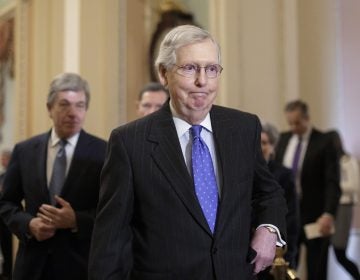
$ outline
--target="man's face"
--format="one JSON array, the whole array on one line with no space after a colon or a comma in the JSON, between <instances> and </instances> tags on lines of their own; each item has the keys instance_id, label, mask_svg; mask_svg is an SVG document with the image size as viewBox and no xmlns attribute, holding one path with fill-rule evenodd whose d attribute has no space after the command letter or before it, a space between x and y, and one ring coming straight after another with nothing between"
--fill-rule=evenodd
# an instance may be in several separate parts
<instances>
[{"instance_id":1,"label":"man's face","mask_svg":"<svg viewBox=\"0 0 360 280\"><path fill-rule=\"evenodd\" d=\"M209 111L217 94L219 80L219 76L212 78L208 78L205 73L205 69L201 68L200 73L196 73L193 77L185 77L176 72L179 69L175 66L160 74L160 78L163 84L167 86L169 91L172 105L179 117L192 124L201 122ZM215 44L210 40L204 40L204 41L192 44L186 45L178 49L176 53L176 65L181 66L188 64L195 64L202 67L215 64L219 64L218 57L218 50Z\"/></svg>"},{"instance_id":2,"label":"man's face","mask_svg":"<svg viewBox=\"0 0 360 280\"><path fill-rule=\"evenodd\" d=\"M144 92L141 99L138 103L137 106L137 116L142 117L154 112L160 109L167 99L167 94L163 91L147 91L145 92Z\"/></svg>"},{"instance_id":3,"label":"man's face","mask_svg":"<svg viewBox=\"0 0 360 280\"><path fill-rule=\"evenodd\" d=\"M73 91L61 91L63 92L58 92L52 105L49 105L48 108L49 115L53 122L54 127L57 134L60 138L67 138L72 136L80 131L83 125L85 118L87 109L86 106L86 99L84 91L77 92Z\"/></svg>"},{"instance_id":4,"label":"man's face","mask_svg":"<svg viewBox=\"0 0 360 280\"><path fill-rule=\"evenodd\" d=\"M285 113L287 121L290 127L291 131L295 134L299 135L303 135L307 130L309 126L309 118L303 115L304 114L300 111L302 110L293 110L295 111L290 111Z\"/></svg>"},{"instance_id":5,"label":"man's face","mask_svg":"<svg viewBox=\"0 0 360 280\"><path fill-rule=\"evenodd\" d=\"M273 153L274 149L273 145L271 145L269 138L267 133L263 132L261 132L261 147L264 158L268 161L269 160L272 153Z\"/></svg>"}]
</instances>

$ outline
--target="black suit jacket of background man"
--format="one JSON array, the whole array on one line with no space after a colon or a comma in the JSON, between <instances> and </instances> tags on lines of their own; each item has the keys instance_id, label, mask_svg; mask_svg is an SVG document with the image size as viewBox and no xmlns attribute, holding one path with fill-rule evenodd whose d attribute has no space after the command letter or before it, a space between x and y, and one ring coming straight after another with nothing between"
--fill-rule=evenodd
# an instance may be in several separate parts
<instances>
[{"instance_id":1,"label":"black suit jacket of background man","mask_svg":"<svg viewBox=\"0 0 360 280\"><path fill-rule=\"evenodd\" d=\"M332 144L331 139L317 129L313 128L311 132L308 144L302 165L300 181L301 182L300 216L302 225L314 222L325 212L335 216L341 192L339 184L339 178L340 174L339 167L339 162L336 149ZM292 132L287 132L281 134L277 147L276 156L277 161L282 162L289 141L292 136Z\"/></svg>"},{"instance_id":2,"label":"black suit jacket of background man","mask_svg":"<svg viewBox=\"0 0 360 280\"><path fill-rule=\"evenodd\" d=\"M20 143L15 146L4 180L4 193L0 200L0 214L12 232L18 237L20 242L15 265L13 279L38 279L44 270L45 266L50 266L56 273L52 279L87 279L87 265L91 236L98 197L101 170L104 160L106 148L106 142L81 130L65 183L60 196L70 203L76 214L77 228L76 232L69 230L57 230L55 236L47 240L39 242L34 238L29 237L28 225L31 219L36 216L40 206L45 203L51 205L47 183L46 168L48 141L51 133L39 135ZM25 207L21 206L23 198Z\"/></svg>"},{"instance_id":3,"label":"black suit jacket of background man","mask_svg":"<svg viewBox=\"0 0 360 280\"><path fill-rule=\"evenodd\" d=\"M165 105L162 109L148 116L114 130L110 138L108 153L102 174L100 197L90 256L90 279L212 279L253 279L253 267L248 261L250 249L252 212L256 217L255 224L269 223L277 226L285 237L285 221L286 207L282 191L268 170L260 149L260 123L254 115L216 106L211 109L210 113L216 149L220 177L221 195L217 216L215 234L211 233L196 197L193 181L186 166L169 105Z\"/></svg>"}]
</instances>

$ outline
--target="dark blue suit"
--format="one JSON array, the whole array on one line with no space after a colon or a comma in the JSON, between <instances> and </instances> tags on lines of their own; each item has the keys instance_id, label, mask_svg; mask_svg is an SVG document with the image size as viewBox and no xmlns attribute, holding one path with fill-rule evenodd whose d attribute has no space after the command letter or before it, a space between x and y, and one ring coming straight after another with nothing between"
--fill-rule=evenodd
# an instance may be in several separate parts
<instances>
[{"instance_id":1,"label":"dark blue suit","mask_svg":"<svg viewBox=\"0 0 360 280\"><path fill-rule=\"evenodd\" d=\"M9 228L19 239L19 249L17 254L13 277L14 280L29 280L44 279L42 275L46 270L53 279L87 279L87 263L96 206L98 201L99 181L101 169L104 161L106 146L106 142L81 130L65 183L60 196L70 203L76 214L77 232L69 230L57 230L55 236L47 240L39 242L34 238L30 238L28 228L30 220L35 217L41 205L45 203L50 204L46 173L47 150L50 133L39 135L16 145L4 179L4 191L0 201L0 214ZM22 203L23 198L25 207Z\"/></svg>"}]
</instances>

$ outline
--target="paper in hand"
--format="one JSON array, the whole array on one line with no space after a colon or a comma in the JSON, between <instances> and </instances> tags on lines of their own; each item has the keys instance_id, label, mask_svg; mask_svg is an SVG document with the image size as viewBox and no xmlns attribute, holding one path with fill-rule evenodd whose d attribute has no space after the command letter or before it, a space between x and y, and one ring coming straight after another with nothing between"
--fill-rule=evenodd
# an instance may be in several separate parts
<instances>
[{"instance_id":1,"label":"paper in hand","mask_svg":"<svg viewBox=\"0 0 360 280\"><path fill-rule=\"evenodd\" d=\"M315 223L310 223L305 225L304 228L307 240L308 239L312 239L319 238L323 237L323 236L320 231L320 226L318 223L314 222ZM335 227L333 226L331 230L331 234L335 233Z\"/></svg>"}]
</instances>

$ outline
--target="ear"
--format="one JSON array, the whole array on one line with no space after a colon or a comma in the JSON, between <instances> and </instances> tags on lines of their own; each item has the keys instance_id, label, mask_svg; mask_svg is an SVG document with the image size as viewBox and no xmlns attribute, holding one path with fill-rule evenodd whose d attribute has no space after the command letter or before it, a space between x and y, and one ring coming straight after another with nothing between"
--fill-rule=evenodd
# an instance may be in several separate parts
<instances>
[{"instance_id":1,"label":"ear","mask_svg":"<svg viewBox=\"0 0 360 280\"><path fill-rule=\"evenodd\" d=\"M135 103L136 110L139 110L140 102L138 99Z\"/></svg>"},{"instance_id":2,"label":"ear","mask_svg":"<svg viewBox=\"0 0 360 280\"><path fill-rule=\"evenodd\" d=\"M162 65L160 65L158 71L158 77L161 84L165 87L167 87L168 83L167 76L167 72L166 68Z\"/></svg>"},{"instance_id":3,"label":"ear","mask_svg":"<svg viewBox=\"0 0 360 280\"><path fill-rule=\"evenodd\" d=\"M47 103L46 105L47 107L49 117L52 118L51 109L51 105Z\"/></svg>"}]
</instances>

